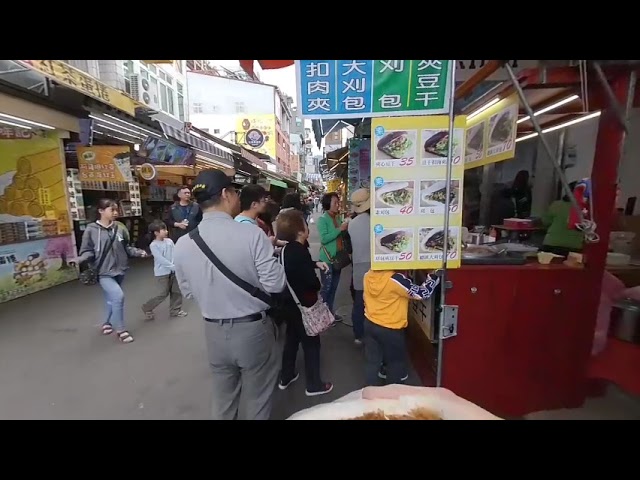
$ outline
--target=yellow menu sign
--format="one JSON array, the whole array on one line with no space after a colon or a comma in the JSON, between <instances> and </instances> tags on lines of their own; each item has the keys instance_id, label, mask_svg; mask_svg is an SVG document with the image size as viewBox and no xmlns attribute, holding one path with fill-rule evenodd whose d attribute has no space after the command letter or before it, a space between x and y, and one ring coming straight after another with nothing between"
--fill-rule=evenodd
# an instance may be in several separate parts
<instances>
[{"instance_id":1,"label":"yellow menu sign","mask_svg":"<svg viewBox=\"0 0 640 480\"><path fill-rule=\"evenodd\" d=\"M514 158L515 154L519 100L515 92L514 94L501 100L467 121L465 169L469 169Z\"/></svg>"},{"instance_id":2,"label":"yellow menu sign","mask_svg":"<svg viewBox=\"0 0 640 480\"><path fill-rule=\"evenodd\" d=\"M372 118L372 137L371 154L372 158L371 183L372 196L371 223L372 232L371 239L372 270L387 270L436 269L443 267L444 224L446 193L446 177L449 141L453 142L452 169L449 201L450 223L448 231L447 268L459 268L461 263L462 196L463 192L465 135L466 117L456 117L453 132L449 132L449 116L419 116L415 117Z\"/></svg>"},{"instance_id":3,"label":"yellow menu sign","mask_svg":"<svg viewBox=\"0 0 640 480\"><path fill-rule=\"evenodd\" d=\"M119 109L135 117L135 109L138 105L134 100L122 92L111 87L103 83L84 72L59 60L20 60L23 64L35 70L49 78L79 92Z\"/></svg>"}]
</instances>

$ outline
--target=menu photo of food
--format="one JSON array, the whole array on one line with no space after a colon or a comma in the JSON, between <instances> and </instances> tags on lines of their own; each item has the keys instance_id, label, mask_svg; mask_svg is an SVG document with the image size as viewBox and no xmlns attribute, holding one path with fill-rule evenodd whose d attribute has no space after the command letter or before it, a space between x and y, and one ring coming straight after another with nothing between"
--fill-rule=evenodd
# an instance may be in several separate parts
<instances>
[{"instance_id":1,"label":"menu photo of food","mask_svg":"<svg viewBox=\"0 0 640 480\"><path fill-rule=\"evenodd\" d=\"M399 228L385 228L379 224L374 227L374 261L379 262L406 261L413 261L414 252L414 231L413 227Z\"/></svg>"},{"instance_id":2,"label":"menu photo of food","mask_svg":"<svg viewBox=\"0 0 640 480\"><path fill-rule=\"evenodd\" d=\"M485 121L471 127L467 130L466 137L465 161L468 162L479 161L484 157L485 143Z\"/></svg>"},{"instance_id":3,"label":"menu photo of food","mask_svg":"<svg viewBox=\"0 0 640 480\"><path fill-rule=\"evenodd\" d=\"M489 119L489 135L487 156L491 156L499 154L512 149L514 146L516 131L516 123L518 112L518 103L498 112Z\"/></svg>"},{"instance_id":4,"label":"menu photo of food","mask_svg":"<svg viewBox=\"0 0 640 480\"><path fill-rule=\"evenodd\" d=\"M444 227L425 227L419 229L419 260L423 261L436 260L442 260L444 245L444 235L445 231ZM454 227L450 226L449 229L447 254L449 260L454 260L458 258L459 227Z\"/></svg>"},{"instance_id":5,"label":"menu photo of food","mask_svg":"<svg viewBox=\"0 0 640 480\"><path fill-rule=\"evenodd\" d=\"M394 131L384 131L381 136L377 136L375 159L375 167L381 167L416 166L417 153L417 130L411 130L407 131L399 130Z\"/></svg>"},{"instance_id":6,"label":"menu photo of food","mask_svg":"<svg viewBox=\"0 0 640 480\"><path fill-rule=\"evenodd\" d=\"M421 166L445 166L447 161L450 135L448 130L429 130L422 130L422 137L423 147L421 153ZM454 129L453 138L452 165L457 165L461 163L462 159L462 139L465 132L461 129Z\"/></svg>"},{"instance_id":7,"label":"menu photo of food","mask_svg":"<svg viewBox=\"0 0 640 480\"><path fill-rule=\"evenodd\" d=\"M425 215L444 214L447 194L446 189L446 180L423 180L420 184L420 214ZM451 213L460 213L460 208L459 202L460 196L460 180L450 180L449 203L449 208Z\"/></svg>"},{"instance_id":8,"label":"menu photo of food","mask_svg":"<svg viewBox=\"0 0 640 480\"><path fill-rule=\"evenodd\" d=\"M375 180L375 199L374 206L376 215L411 215L414 211L414 200L415 180L401 181L385 181L379 177Z\"/></svg>"}]
</instances>

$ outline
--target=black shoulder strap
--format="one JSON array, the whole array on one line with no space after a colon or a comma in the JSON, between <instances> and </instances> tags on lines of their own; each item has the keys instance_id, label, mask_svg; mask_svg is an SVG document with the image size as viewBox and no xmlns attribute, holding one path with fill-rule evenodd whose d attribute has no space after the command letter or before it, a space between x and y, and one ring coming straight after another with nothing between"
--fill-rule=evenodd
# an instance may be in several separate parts
<instances>
[{"instance_id":1,"label":"black shoulder strap","mask_svg":"<svg viewBox=\"0 0 640 480\"><path fill-rule=\"evenodd\" d=\"M237 276L223 264L204 241L199 233L199 229L197 228L188 233L190 237L219 271L233 283L244 290L252 296L262 301L268 305L272 304L272 297L259 288L252 285Z\"/></svg>"},{"instance_id":2,"label":"black shoulder strap","mask_svg":"<svg viewBox=\"0 0 640 480\"><path fill-rule=\"evenodd\" d=\"M111 249L116 238L118 229L117 225L115 225L114 228L113 233L111 236L109 241L105 247L98 262L98 263L95 268L99 272L105 260L107 255Z\"/></svg>"}]
</instances>

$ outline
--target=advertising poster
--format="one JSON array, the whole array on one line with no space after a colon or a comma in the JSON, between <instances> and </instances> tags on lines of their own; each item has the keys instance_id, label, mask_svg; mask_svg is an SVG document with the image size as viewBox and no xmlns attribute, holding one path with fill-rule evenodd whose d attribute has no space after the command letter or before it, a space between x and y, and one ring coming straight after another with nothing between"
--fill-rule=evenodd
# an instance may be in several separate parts
<instances>
[{"instance_id":1,"label":"advertising poster","mask_svg":"<svg viewBox=\"0 0 640 480\"><path fill-rule=\"evenodd\" d=\"M295 60L298 90L298 103L303 117L309 119L330 119L363 118L385 116L409 116L443 114L449 111L450 70L454 64L449 60Z\"/></svg>"},{"instance_id":2,"label":"advertising poster","mask_svg":"<svg viewBox=\"0 0 640 480\"><path fill-rule=\"evenodd\" d=\"M76 254L72 235L59 235L54 237L6 245L0 245L0 303L18 298L78 278L75 258Z\"/></svg>"},{"instance_id":3,"label":"advertising poster","mask_svg":"<svg viewBox=\"0 0 640 480\"><path fill-rule=\"evenodd\" d=\"M276 115L264 114L262 115L244 115L236 117L236 126L237 144L245 148L267 155L275 159L277 158L276 149Z\"/></svg>"},{"instance_id":4,"label":"advertising poster","mask_svg":"<svg viewBox=\"0 0 640 480\"><path fill-rule=\"evenodd\" d=\"M373 203L371 212L372 242L372 269L380 270L442 269L443 259L444 221L446 194L446 171L449 140L453 142L452 177L450 188L450 218L447 268L460 268L461 256L460 234L462 219L462 200L464 169L464 155L466 118L462 116L455 119L454 130L451 139L448 130L449 116L424 116L416 117L377 118L372 120L372 195Z\"/></svg>"},{"instance_id":5,"label":"advertising poster","mask_svg":"<svg viewBox=\"0 0 640 480\"><path fill-rule=\"evenodd\" d=\"M348 195L360 188L370 188L371 172L370 147L371 143L369 139L359 139L351 138L348 144L349 148L348 171Z\"/></svg>"},{"instance_id":6,"label":"advertising poster","mask_svg":"<svg viewBox=\"0 0 640 480\"><path fill-rule=\"evenodd\" d=\"M0 141L0 302L9 300L77 278L77 271L68 261L76 255L71 232L66 174L61 143L56 134L40 131L19 129L12 135L6 135ZM61 270L56 273L48 267L52 266Z\"/></svg>"},{"instance_id":7,"label":"advertising poster","mask_svg":"<svg viewBox=\"0 0 640 480\"><path fill-rule=\"evenodd\" d=\"M90 147L77 147L80 181L84 183L87 182L120 182L128 183L133 181L133 176L131 170L131 157L130 148L126 146L92 146Z\"/></svg>"},{"instance_id":8,"label":"advertising poster","mask_svg":"<svg viewBox=\"0 0 640 480\"><path fill-rule=\"evenodd\" d=\"M518 96L514 94L501 100L477 115L468 119L467 123L465 157L465 169L473 168L514 158L515 154L519 103Z\"/></svg>"}]
</instances>

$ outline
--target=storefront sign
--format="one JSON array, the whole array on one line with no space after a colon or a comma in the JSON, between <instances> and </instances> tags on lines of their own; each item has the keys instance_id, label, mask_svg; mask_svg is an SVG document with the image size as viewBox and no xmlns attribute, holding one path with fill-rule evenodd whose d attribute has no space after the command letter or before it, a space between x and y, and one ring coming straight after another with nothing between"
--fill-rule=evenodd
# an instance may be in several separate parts
<instances>
[{"instance_id":1,"label":"storefront sign","mask_svg":"<svg viewBox=\"0 0 640 480\"><path fill-rule=\"evenodd\" d=\"M473 168L514 158L516 145L517 124L519 105L518 95L514 94L503 99L472 118L467 122L465 157L465 169Z\"/></svg>"},{"instance_id":2,"label":"storefront sign","mask_svg":"<svg viewBox=\"0 0 640 480\"><path fill-rule=\"evenodd\" d=\"M371 172L370 149L371 143L370 139L359 139L351 138L348 143L349 152L348 169L348 195L350 196L352 192L360 188L370 188Z\"/></svg>"},{"instance_id":3,"label":"storefront sign","mask_svg":"<svg viewBox=\"0 0 640 480\"><path fill-rule=\"evenodd\" d=\"M276 115L264 114L265 115L236 116L236 129L237 143L242 147L267 155L275 159L277 158L276 147Z\"/></svg>"},{"instance_id":4,"label":"storefront sign","mask_svg":"<svg viewBox=\"0 0 640 480\"><path fill-rule=\"evenodd\" d=\"M90 147L77 147L77 152L80 175L80 182L115 182L126 183L134 181L131 171L130 158L131 155L129 147L123 146L94 146Z\"/></svg>"},{"instance_id":5,"label":"storefront sign","mask_svg":"<svg viewBox=\"0 0 640 480\"><path fill-rule=\"evenodd\" d=\"M450 136L448 130L449 116L423 116L415 117L373 119L372 124L372 195L371 226L373 230L372 239L372 269L379 270L437 269L442 267L445 204L446 194L446 174ZM462 217L462 200L464 169L464 148L466 117L457 117L452 135L453 146L452 169L452 179L450 185L450 217L447 268L459 268L461 252L460 236Z\"/></svg>"},{"instance_id":6,"label":"storefront sign","mask_svg":"<svg viewBox=\"0 0 640 480\"><path fill-rule=\"evenodd\" d=\"M78 278L75 259L76 255L73 239L71 235L65 235L8 245L0 245L0 303L15 299Z\"/></svg>"},{"instance_id":7,"label":"storefront sign","mask_svg":"<svg viewBox=\"0 0 640 480\"><path fill-rule=\"evenodd\" d=\"M156 169L153 165L149 163L144 163L146 164L141 165L139 172L141 177L145 180L147 181L151 181L152 180L156 177L157 173Z\"/></svg>"},{"instance_id":8,"label":"storefront sign","mask_svg":"<svg viewBox=\"0 0 640 480\"><path fill-rule=\"evenodd\" d=\"M450 71L452 64L450 60L296 60L297 81L299 94L298 103L301 107L302 117L310 119L335 119L392 116L429 115L447 113L449 109Z\"/></svg>"},{"instance_id":9,"label":"storefront sign","mask_svg":"<svg viewBox=\"0 0 640 480\"><path fill-rule=\"evenodd\" d=\"M135 109L137 105L135 101L125 94L103 83L86 73L59 60L21 60L22 63L51 79L77 91L123 111L135 117Z\"/></svg>"},{"instance_id":10,"label":"storefront sign","mask_svg":"<svg viewBox=\"0 0 640 480\"><path fill-rule=\"evenodd\" d=\"M34 135L38 135L33 130L29 129L15 127L4 127L0 126L0 139L9 140L26 140L31 139Z\"/></svg>"}]
</instances>

